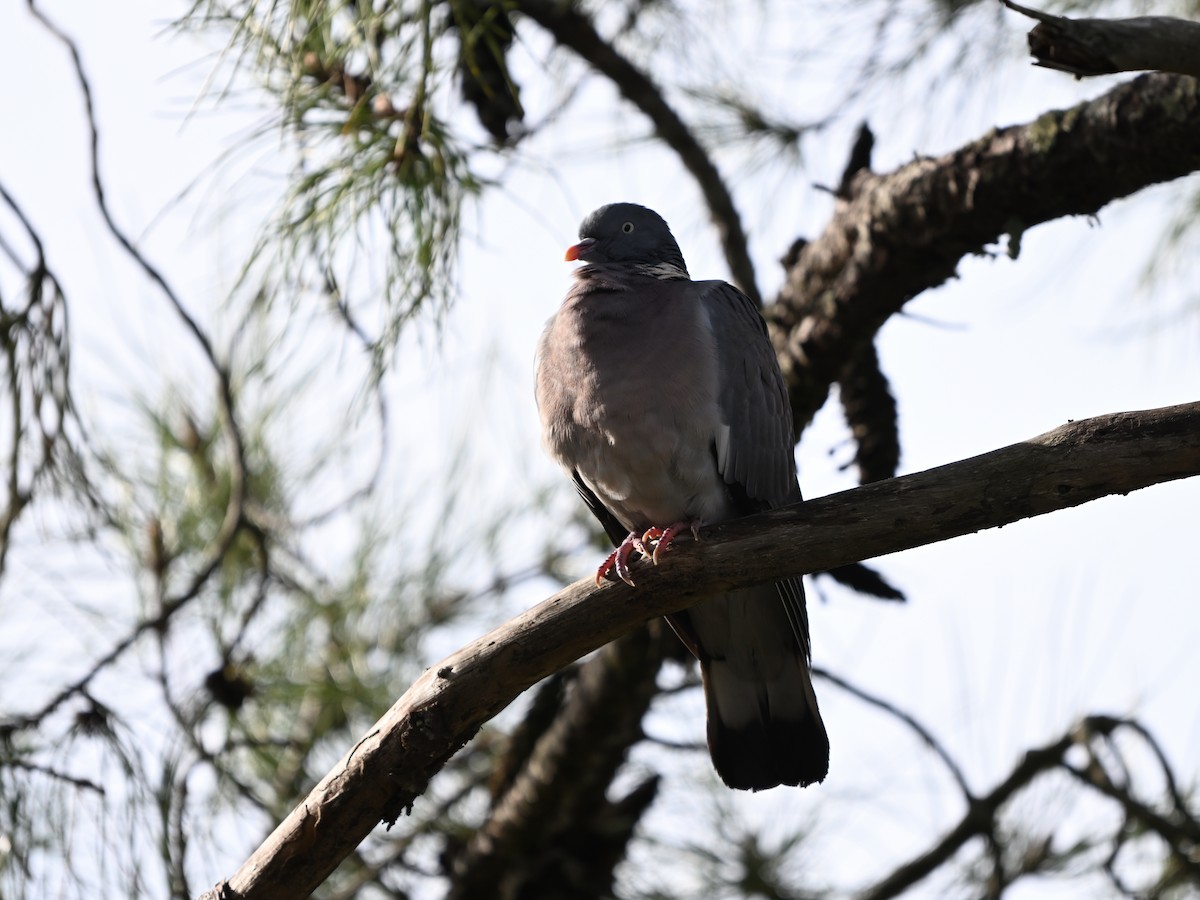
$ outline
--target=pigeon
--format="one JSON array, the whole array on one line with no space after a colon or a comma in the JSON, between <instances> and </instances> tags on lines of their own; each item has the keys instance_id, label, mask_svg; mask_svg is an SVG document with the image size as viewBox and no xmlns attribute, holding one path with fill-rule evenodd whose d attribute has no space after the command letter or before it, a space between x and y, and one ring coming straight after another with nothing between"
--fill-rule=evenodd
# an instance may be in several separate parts
<instances>
[{"instance_id":1,"label":"pigeon","mask_svg":"<svg viewBox=\"0 0 1200 900\"><path fill-rule=\"evenodd\" d=\"M628 202L602 206L585 218L565 260L581 262L564 302L544 328L536 355L536 397L545 448L564 470L617 549L598 567L597 581L612 576L634 585L631 561L643 557L659 564L677 534L799 501L790 406L782 375L757 304L723 280L693 281L667 223L653 210ZM699 663L707 708L707 741L717 775L731 788L749 790L817 783L828 774L829 744L811 681L809 632L802 580L796 576L758 587L716 594L666 619Z\"/></svg>"}]
</instances>

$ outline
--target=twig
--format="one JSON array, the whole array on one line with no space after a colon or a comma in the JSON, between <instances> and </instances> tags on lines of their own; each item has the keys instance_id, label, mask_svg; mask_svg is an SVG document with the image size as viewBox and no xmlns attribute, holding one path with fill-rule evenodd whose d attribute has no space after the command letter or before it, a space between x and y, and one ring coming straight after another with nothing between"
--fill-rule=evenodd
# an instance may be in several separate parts
<instances>
[{"instance_id":1,"label":"twig","mask_svg":"<svg viewBox=\"0 0 1200 900\"><path fill-rule=\"evenodd\" d=\"M650 119L659 138L675 152L696 181L720 234L722 247L733 279L757 304L762 302L746 237L733 197L710 156L652 79L599 34L590 20L572 5L551 0L525 0L520 5L521 12L547 30L559 44L572 50L599 72L608 77L623 95Z\"/></svg>"},{"instance_id":2,"label":"twig","mask_svg":"<svg viewBox=\"0 0 1200 900\"><path fill-rule=\"evenodd\" d=\"M813 674L832 683L868 704L884 711L901 721L919 736L922 740L942 761L961 791L968 805L976 799L968 784L961 768L941 742L934 737L932 733L913 716L889 702L868 692L821 667L813 667Z\"/></svg>"},{"instance_id":3,"label":"twig","mask_svg":"<svg viewBox=\"0 0 1200 900\"><path fill-rule=\"evenodd\" d=\"M33 486L51 462L51 451L62 436L63 422L59 422L53 435L43 429L40 456L33 466L26 465L23 456L28 450L24 437L30 418L40 423L39 410L24 410L25 400L20 384L28 379L32 382L31 372L21 370L31 365L58 366L63 374L62 383L67 383L69 341L65 300L57 278L48 265L40 236L14 197L0 184L0 197L19 221L33 247L35 260L28 266L23 263L18 252L0 235L0 249L24 275L27 287L24 304L13 310L6 309L0 298L0 334L3 338L5 377L10 390L8 415L13 429L7 460L5 508L0 513L0 576L5 572L12 529L32 499ZM54 345L57 353L33 351L22 355L19 348L23 344L27 346L40 321L47 346ZM60 416L66 419L70 406L69 395L55 398ZM54 334L49 323L58 313L59 333ZM35 316L34 308L42 306L43 316ZM45 296L47 287L52 294L48 302Z\"/></svg>"},{"instance_id":4,"label":"twig","mask_svg":"<svg viewBox=\"0 0 1200 900\"><path fill-rule=\"evenodd\" d=\"M55 780L69 784L77 788L91 790L102 797L106 793L103 787L86 778L67 774L51 767L18 759L0 759L0 769L11 768L22 770L47 776Z\"/></svg>"},{"instance_id":5,"label":"twig","mask_svg":"<svg viewBox=\"0 0 1200 900\"><path fill-rule=\"evenodd\" d=\"M229 498L224 517L209 554L186 587L178 594L164 600L157 615L141 622L92 666L91 670L62 690L39 711L10 723L22 728L34 725L88 685L97 674L118 658L148 630L164 628L174 613L195 598L221 563L236 538L243 521L246 493L246 470L244 442L236 419L231 377L227 367L218 359L209 337L192 316L159 270L139 250L115 220L109 207L99 165L99 131L96 120L92 90L76 43L37 7L35 0L27 0L28 10L69 52L84 101L88 127L93 191L99 209L109 231L127 254L158 287L200 347L217 379L219 403L231 449Z\"/></svg>"}]
</instances>

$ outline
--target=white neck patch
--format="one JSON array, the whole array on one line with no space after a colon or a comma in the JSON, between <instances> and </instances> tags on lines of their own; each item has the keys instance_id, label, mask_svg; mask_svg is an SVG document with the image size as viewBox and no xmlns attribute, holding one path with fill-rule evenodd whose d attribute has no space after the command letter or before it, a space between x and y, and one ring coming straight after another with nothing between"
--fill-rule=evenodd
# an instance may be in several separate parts
<instances>
[{"instance_id":1,"label":"white neck patch","mask_svg":"<svg viewBox=\"0 0 1200 900\"><path fill-rule=\"evenodd\" d=\"M662 280L690 280L690 276L685 269L671 263L664 262L636 266L636 272Z\"/></svg>"}]
</instances>

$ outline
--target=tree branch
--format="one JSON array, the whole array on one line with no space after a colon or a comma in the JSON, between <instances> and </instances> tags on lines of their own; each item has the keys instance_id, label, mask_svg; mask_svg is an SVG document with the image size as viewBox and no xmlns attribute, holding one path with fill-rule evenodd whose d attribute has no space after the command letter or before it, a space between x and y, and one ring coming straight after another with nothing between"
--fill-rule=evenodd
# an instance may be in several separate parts
<instances>
[{"instance_id":1,"label":"tree branch","mask_svg":"<svg viewBox=\"0 0 1200 900\"><path fill-rule=\"evenodd\" d=\"M708 153L685 122L667 101L654 81L597 32L591 20L572 5L554 0L524 0L518 5L521 12L547 30L559 45L569 48L599 72L611 80L624 97L649 118L659 138L674 151L698 185L719 233L723 250L733 279L743 291L757 303L762 302L741 219L730 191Z\"/></svg>"},{"instance_id":2,"label":"tree branch","mask_svg":"<svg viewBox=\"0 0 1200 900\"><path fill-rule=\"evenodd\" d=\"M637 589L610 582L598 587L589 579L577 582L429 669L227 881L206 895L251 898L297 898L312 892L381 820L391 823L425 791L430 779L482 725L540 679L651 619L679 610L716 591L739 588L921 546L1155 484L1200 474L1200 402L1155 410L1119 413L1069 423L1045 434L978 457L704 529L699 546L683 538L665 566L636 566Z\"/></svg>"},{"instance_id":3,"label":"tree branch","mask_svg":"<svg viewBox=\"0 0 1200 900\"><path fill-rule=\"evenodd\" d=\"M780 295L765 311L790 390L796 427L801 430L821 406L848 358L912 297L953 277L960 258L979 253L1008 233L1010 252L1019 245L1020 233L1037 224L1066 216L1093 214L1108 203L1151 185L1200 171L1200 82L1188 77L1156 74L1141 76L1096 99L1066 110L1046 113L1033 122L994 131L955 152L933 159L919 159L885 176L861 171L853 183L853 198L839 205L823 234L799 249Z\"/></svg>"},{"instance_id":4,"label":"tree branch","mask_svg":"<svg viewBox=\"0 0 1200 900\"><path fill-rule=\"evenodd\" d=\"M108 203L105 185L100 172L100 133L96 118L91 83L85 72L81 54L75 41L40 9L33 0L26 0L31 15L56 39L63 44L71 58L77 83L83 98L89 137L92 188L97 207L110 233L126 254L159 289L199 347L216 378L218 403L229 445L229 496L224 517L210 544L210 550L182 591L163 600L157 614L141 621L105 655L95 662L87 673L65 687L37 712L25 715L3 726L25 728L34 726L69 699L83 691L100 672L117 659L148 630L164 628L174 613L195 599L224 561L245 522L247 489L245 444L235 409L233 384L229 367L221 362L206 332L189 312L158 267L151 263L115 219Z\"/></svg>"},{"instance_id":5,"label":"tree branch","mask_svg":"<svg viewBox=\"0 0 1200 900\"><path fill-rule=\"evenodd\" d=\"M1029 47L1037 65L1070 73L1080 77L1131 71L1155 70L1200 77L1200 22L1170 17L1152 16L1118 19L1082 18L1074 19L1050 14L1022 6L1010 0L1002 0L1005 6L1040 22L1028 34Z\"/></svg>"},{"instance_id":6,"label":"tree branch","mask_svg":"<svg viewBox=\"0 0 1200 900\"><path fill-rule=\"evenodd\" d=\"M664 644L676 641L664 628L639 628L610 643L580 667L563 706L540 737L512 783L495 800L490 815L453 860L448 900L507 900L524 897L567 896L578 899L612 896L613 872L624 855L624 847L642 811L654 797L656 785L647 785L644 805L631 811L606 795L631 745L641 738L641 721L657 692L656 677L664 658Z\"/></svg>"},{"instance_id":7,"label":"tree branch","mask_svg":"<svg viewBox=\"0 0 1200 900\"><path fill-rule=\"evenodd\" d=\"M968 798L968 807L959 822L931 847L858 895L857 900L887 900L901 895L949 861L974 837L988 837L996 845L1002 807L1016 794L1045 772L1056 769L1065 770L1084 784L1116 802L1131 820L1160 836L1175 853L1177 863L1194 878L1198 868L1196 863L1178 849L1195 847L1200 824L1183 802L1171 803L1165 815L1134 798L1130 785L1116 786L1094 765L1082 771L1069 761L1068 751L1081 746L1090 758L1096 758L1095 745L1102 741L1110 742L1119 728L1133 730L1145 739L1155 752L1165 777L1170 778L1170 766L1145 728L1135 721L1105 716L1088 716L1052 743L1026 752L1007 777L988 794L978 798ZM1119 760L1119 752L1110 747ZM1045 853L1051 849L1047 841ZM1028 871L1037 871L1036 864Z\"/></svg>"}]
</instances>

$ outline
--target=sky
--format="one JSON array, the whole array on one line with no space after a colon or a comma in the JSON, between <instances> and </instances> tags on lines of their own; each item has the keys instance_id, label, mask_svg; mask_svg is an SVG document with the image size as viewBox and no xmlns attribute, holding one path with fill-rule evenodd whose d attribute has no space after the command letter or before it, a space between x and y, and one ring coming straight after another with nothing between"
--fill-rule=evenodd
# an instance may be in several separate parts
<instances>
[{"instance_id":1,"label":"sky","mask_svg":"<svg viewBox=\"0 0 1200 900\"><path fill-rule=\"evenodd\" d=\"M910 599L904 606L876 603L824 584L809 593L814 662L905 708L930 725L964 765L974 790L988 791L1029 746L1055 738L1085 712L1137 715L1156 734L1187 784L1200 778L1199 599L1194 566L1200 479L1157 487L886 558L875 563ZM1011 444L1085 416L1192 401L1200 394L1200 325L1181 279L1145 284L1143 268L1185 183L1174 183L1109 206L1095 220L1078 218L1031 228L1015 261L1002 253L962 261L957 279L912 301L880 334L879 353L899 404L904 472L917 471ZM580 96L582 111L526 148L531 161L469 213L457 299L438 336L425 329L405 338L390 384L404 406L387 476L406 489L441 460L438 449L465 440L470 483L481 509L501 508L518 493L554 486L558 510L575 502L570 486L539 449L532 395L532 347L571 277L562 255L584 214L607 201L630 200L654 207L670 221L695 279L727 277L716 239L693 189L667 154L633 140L642 126L627 110L614 113L607 90L595 86ZM241 260L283 183L282 141L259 141L252 155L216 162L264 118L264 105L241 93L226 104L196 103L220 46L168 35L166 20L184 4L38 4L81 42L101 125L102 170L115 216L171 279L188 309L220 335L220 312ZM104 234L91 197L81 100L65 53L17 3L7 3L0 46L25 88L0 93L0 176L44 236L73 305L75 389L86 415L119 416L129 379L144 379L146 396L203 371L171 311ZM895 725L825 683L816 685L834 749L829 780L818 790L737 797L733 802L752 821L816 815L813 865L830 884L918 851L961 812L944 776ZM910 113L929 86L921 81L867 110L878 137L874 168L886 171L918 154L940 153L984 132L1102 92L1122 79L1077 82L1016 61L931 123ZM779 257L797 234L816 235L829 215L831 200L814 186L837 182L855 120L806 144L805 172L784 182L769 169L740 171L737 154L726 154L766 297L781 283ZM108 645L105 631L54 636L54 620L24 620L19 597L52 575L22 557L0 589L0 621L25 629L20 640L60 648L37 661L47 680L78 652ZM801 485L809 498L854 486L841 412L830 403L797 450ZM726 38L785 71L788 33L734 20ZM671 782L651 820L672 829L695 809L692 769ZM664 704L650 729L702 731L698 695ZM486 628L550 593L546 584L517 591ZM1014 892L1017 898L1068 896L1040 882ZM297 442L316 440L305 417L292 425ZM814 81L795 103L803 105L830 86ZM330 366L355 366L350 352ZM580 558L581 578L597 562Z\"/></svg>"}]
</instances>

